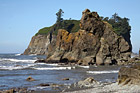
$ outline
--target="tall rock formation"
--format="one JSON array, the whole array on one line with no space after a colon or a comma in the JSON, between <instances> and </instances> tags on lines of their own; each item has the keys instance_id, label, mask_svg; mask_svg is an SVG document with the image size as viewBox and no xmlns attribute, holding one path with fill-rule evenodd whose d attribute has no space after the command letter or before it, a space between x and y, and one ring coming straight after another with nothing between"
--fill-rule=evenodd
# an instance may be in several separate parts
<instances>
[{"instance_id":1,"label":"tall rock formation","mask_svg":"<svg viewBox=\"0 0 140 93\"><path fill-rule=\"evenodd\" d=\"M28 47L24 52L23 54L26 55L33 54L42 55L46 55L48 50L47 48L50 43L50 38L52 39L51 42L55 42L56 38L56 36L54 35L51 37L50 37L49 33L48 35L41 35L33 36L30 43Z\"/></svg>"},{"instance_id":2,"label":"tall rock formation","mask_svg":"<svg viewBox=\"0 0 140 93\"><path fill-rule=\"evenodd\" d=\"M95 64L99 65L108 64L115 64L119 61L123 60L127 61L130 57L132 47L131 49L131 47L128 43L122 36L118 36L113 30L111 25L109 23L102 21L97 13L98 12L90 12L90 10L86 9L83 13L80 23L80 29L78 32L74 33L70 33L67 31L63 29L60 29L58 32L56 44L55 48L53 47L49 47L48 50L53 49L55 50L53 52L49 50L47 54L49 55L46 60L48 61L65 62L69 61L70 62L78 62L78 64L84 65Z\"/></svg>"}]
</instances>

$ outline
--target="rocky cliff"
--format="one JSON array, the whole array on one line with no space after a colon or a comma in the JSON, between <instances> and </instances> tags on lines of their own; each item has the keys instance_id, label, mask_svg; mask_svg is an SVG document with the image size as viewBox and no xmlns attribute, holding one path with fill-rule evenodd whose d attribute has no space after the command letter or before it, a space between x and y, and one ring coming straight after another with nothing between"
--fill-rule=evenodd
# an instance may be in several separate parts
<instances>
[{"instance_id":1,"label":"rocky cliff","mask_svg":"<svg viewBox=\"0 0 140 93\"><path fill-rule=\"evenodd\" d=\"M102 21L97 13L98 12L90 12L90 10L86 9L83 13L82 17L80 21L80 27L79 31L75 33L71 33L63 29L60 29L58 32L56 44L56 46L51 46L51 42L49 45L50 47L47 49L49 50L53 49L55 51L48 51L47 54L49 55L46 60L46 61L65 62L76 62L81 65L86 65L95 64L99 65L108 64L115 64L119 61L126 61L130 58L131 50L132 49L130 45L128 43L122 36L118 36L113 30L111 25L108 23L104 21Z\"/></svg>"},{"instance_id":2,"label":"rocky cliff","mask_svg":"<svg viewBox=\"0 0 140 93\"><path fill-rule=\"evenodd\" d=\"M28 47L24 52L23 54L26 55L33 54L42 55L46 55L47 53L47 48L51 41L52 42L54 42L56 40L56 36L54 35L53 34L52 39L50 42L50 35L35 35L37 36L33 36L30 43Z\"/></svg>"},{"instance_id":3,"label":"rocky cliff","mask_svg":"<svg viewBox=\"0 0 140 93\"><path fill-rule=\"evenodd\" d=\"M33 36L28 47L23 54L27 55L32 54L42 55L46 55L48 52L47 53L48 49L46 48L53 46L54 46L54 41L55 43L57 32L58 34L58 29L63 28L67 30L69 32L76 32L78 31L80 27L79 26L79 22L81 21L77 20L63 20L63 22L59 23L57 23L49 27L45 27L39 30L38 33L35 34L35 36ZM54 50L50 48L49 48L51 52ZM50 41L52 41L51 43L50 45ZM50 51L49 54L50 56Z\"/></svg>"}]
</instances>

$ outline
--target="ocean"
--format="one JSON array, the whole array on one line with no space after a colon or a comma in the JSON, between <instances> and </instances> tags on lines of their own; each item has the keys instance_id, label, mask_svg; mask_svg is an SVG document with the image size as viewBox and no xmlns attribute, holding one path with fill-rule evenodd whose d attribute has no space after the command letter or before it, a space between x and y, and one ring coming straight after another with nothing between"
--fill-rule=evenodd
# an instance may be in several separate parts
<instances>
[{"instance_id":1,"label":"ocean","mask_svg":"<svg viewBox=\"0 0 140 93\"><path fill-rule=\"evenodd\" d=\"M94 79L100 82L115 82L118 76L118 71L120 67L118 66L72 66L74 67L68 66L64 66L56 64L35 63L34 63L37 59L41 59L46 58L46 56L34 55L30 55L12 54L0 54L0 90L6 90L12 88L17 88L28 87L29 90L52 90L51 88L38 86L40 84L58 84L69 85L84 79L88 77L94 77ZM30 76L32 77L36 80L31 82L25 80ZM64 78L68 78L70 79L66 81L62 80Z\"/></svg>"}]
</instances>

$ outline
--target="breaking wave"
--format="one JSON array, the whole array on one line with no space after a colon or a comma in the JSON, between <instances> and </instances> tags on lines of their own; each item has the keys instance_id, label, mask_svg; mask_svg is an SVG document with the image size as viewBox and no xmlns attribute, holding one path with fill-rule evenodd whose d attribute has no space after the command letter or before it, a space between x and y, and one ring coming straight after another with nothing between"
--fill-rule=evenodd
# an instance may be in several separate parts
<instances>
[{"instance_id":1,"label":"breaking wave","mask_svg":"<svg viewBox=\"0 0 140 93\"><path fill-rule=\"evenodd\" d=\"M0 58L0 61L5 61L18 62L35 62L37 60L28 60L30 59L27 60L23 59L25 60L20 59L16 59L6 58Z\"/></svg>"},{"instance_id":2,"label":"breaking wave","mask_svg":"<svg viewBox=\"0 0 140 93\"><path fill-rule=\"evenodd\" d=\"M36 56L38 54L31 54L28 56Z\"/></svg>"},{"instance_id":3,"label":"breaking wave","mask_svg":"<svg viewBox=\"0 0 140 93\"><path fill-rule=\"evenodd\" d=\"M0 70L18 70L21 69L19 70L23 69L30 68L34 66L36 64L30 64L26 65L20 65L8 66L0 66Z\"/></svg>"},{"instance_id":4,"label":"breaking wave","mask_svg":"<svg viewBox=\"0 0 140 93\"><path fill-rule=\"evenodd\" d=\"M80 65L77 67L85 68L89 68L89 66L80 66Z\"/></svg>"},{"instance_id":5,"label":"breaking wave","mask_svg":"<svg viewBox=\"0 0 140 93\"><path fill-rule=\"evenodd\" d=\"M15 54L15 56L20 56L22 54Z\"/></svg>"},{"instance_id":6,"label":"breaking wave","mask_svg":"<svg viewBox=\"0 0 140 93\"><path fill-rule=\"evenodd\" d=\"M58 64L47 64L45 65L52 66L58 66Z\"/></svg>"},{"instance_id":7,"label":"breaking wave","mask_svg":"<svg viewBox=\"0 0 140 93\"><path fill-rule=\"evenodd\" d=\"M35 68L33 69L40 70L66 70L64 69L69 70L73 68L71 67L54 67L50 68L48 67L46 68Z\"/></svg>"},{"instance_id":8,"label":"breaking wave","mask_svg":"<svg viewBox=\"0 0 140 93\"><path fill-rule=\"evenodd\" d=\"M87 71L87 73L95 74L99 74L112 73L118 73L120 71L116 70L112 70L110 71Z\"/></svg>"}]
</instances>

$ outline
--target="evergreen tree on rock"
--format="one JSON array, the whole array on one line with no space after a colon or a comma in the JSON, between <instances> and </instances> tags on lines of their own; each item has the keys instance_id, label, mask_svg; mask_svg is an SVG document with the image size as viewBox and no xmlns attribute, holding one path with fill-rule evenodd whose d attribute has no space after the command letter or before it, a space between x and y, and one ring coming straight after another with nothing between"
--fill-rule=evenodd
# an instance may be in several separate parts
<instances>
[{"instance_id":1,"label":"evergreen tree on rock","mask_svg":"<svg viewBox=\"0 0 140 93\"><path fill-rule=\"evenodd\" d=\"M56 23L61 22L63 21L63 17L62 19L63 13L64 13L62 9L58 9L60 10L55 14L57 15L57 19Z\"/></svg>"}]
</instances>

